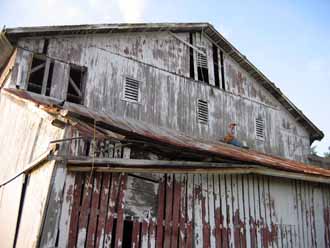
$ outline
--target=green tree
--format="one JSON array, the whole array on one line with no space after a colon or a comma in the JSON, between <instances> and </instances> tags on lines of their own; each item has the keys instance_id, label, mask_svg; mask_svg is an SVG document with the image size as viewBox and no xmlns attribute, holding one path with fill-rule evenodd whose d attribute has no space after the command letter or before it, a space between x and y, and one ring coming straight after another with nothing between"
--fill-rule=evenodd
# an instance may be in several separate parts
<instances>
[{"instance_id":1,"label":"green tree","mask_svg":"<svg viewBox=\"0 0 330 248\"><path fill-rule=\"evenodd\" d=\"M310 149L310 154L313 155L317 156L317 150L316 152L317 146L312 146Z\"/></svg>"}]
</instances>

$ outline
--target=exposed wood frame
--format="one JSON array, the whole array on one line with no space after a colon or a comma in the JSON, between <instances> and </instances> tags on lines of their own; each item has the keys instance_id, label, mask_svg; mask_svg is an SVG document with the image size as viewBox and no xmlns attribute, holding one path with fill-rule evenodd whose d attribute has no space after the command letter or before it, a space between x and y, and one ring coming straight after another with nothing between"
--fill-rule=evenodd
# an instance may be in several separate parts
<instances>
[{"instance_id":1,"label":"exposed wood frame","mask_svg":"<svg viewBox=\"0 0 330 248\"><path fill-rule=\"evenodd\" d=\"M82 93L79 88L71 77L69 77L69 82L72 86L76 92L79 96L80 97L82 97Z\"/></svg>"},{"instance_id":2,"label":"exposed wood frame","mask_svg":"<svg viewBox=\"0 0 330 248\"><path fill-rule=\"evenodd\" d=\"M130 159L97 158L81 157L51 156L48 159L63 161L67 161L68 169L72 171L88 171L92 170L99 172L107 172L156 173L204 173L227 174L254 174L300 180L330 184L330 179L329 177L314 175L316 176L282 170L276 170L265 167L259 165L251 164L216 163L212 162L179 161L152 160Z\"/></svg>"},{"instance_id":3,"label":"exposed wood frame","mask_svg":"<svg viewBox=\"0 0 330 248\"><path fill-rule=\"evenodd\" d=\"M31 68L30 73L31 74L45 67L46 63L42 63L44 64L41 64L33 68Z\"/></svg>"},{"instance_id":4,"label":"exposed wood frame","mask_svg":"<svg viewBox=\"0 0 330 248\"><path fill-rule=\"evenodd\" d=\"M45 67L44 76L43 75L42 89L41 93L42 95L46 95L47 87L48 75L49 77L50 64L51 62L49 58L46 59Z\"/></svg>"},{"instance_id":5,"label":"exposed wood frame","mask_svg":"<svg viewBox=\"0 0 330 248\"><path fill-rule=\"evenodd\" d=\"M201 50L197 47L193 45L192 45L175 34L169 31L168 32L168 33L183 43L189 47L195 50L196 52L205 56L207 56L206 53Z\"/></svg>"},{"instance_id":6,"label":"exposed wood frame","mask_svg":"<svg viewBox=\"0 0 330 248\"><path fill-rule=\"evenodd\" d=\"M33 170L34 169L36 168L44 162L48 161L48 159L49 155L57 149L57 146L52 146L40 155L26 166L25 168L9 179L8 179L3 182L1 182L0 187L1 187L9 183L21 175Z\"/></svg>"}]
</instances>

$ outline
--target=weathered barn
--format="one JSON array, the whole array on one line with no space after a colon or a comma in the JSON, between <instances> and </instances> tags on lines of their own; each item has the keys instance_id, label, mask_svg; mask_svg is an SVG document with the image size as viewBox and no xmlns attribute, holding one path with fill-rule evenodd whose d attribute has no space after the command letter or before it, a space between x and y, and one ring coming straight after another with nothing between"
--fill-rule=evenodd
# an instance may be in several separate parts
<instances>
[{"instance_id":1,"label":"weathered barn","mask_svg":"<svg viewBox=\"0 0 330 248\"><path fill-rule=\"evenodd\" d=\"M0 109L1 113L0 126L0 239L1 247L277 247L330 247L330 170L310 165L309 156L312 141L323 139L323 134L285 95L242 54L208 23L166 23L162 24L119 24L37 27L4 29L0 37ZM237 137L250 148L242 148L222 142L229 123L238 123Z\"/></svg>"}]
</instances>

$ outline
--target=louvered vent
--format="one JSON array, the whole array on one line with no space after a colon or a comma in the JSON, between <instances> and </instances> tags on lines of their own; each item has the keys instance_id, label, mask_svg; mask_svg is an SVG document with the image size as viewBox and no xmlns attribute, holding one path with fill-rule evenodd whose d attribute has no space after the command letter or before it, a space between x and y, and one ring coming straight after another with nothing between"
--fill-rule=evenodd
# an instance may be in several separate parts
<instances>
[{"instance_id":1,"label":"louvered vent","mask_svg":"<svg viewBox=\"0 0 330 248\"><path fill-rule=\"evenodd\" d=\"M202 100L198 100L198 107L197 111L198 117L198 122L204 124L208 124L208 102Z\"/></svg>"},{"instance_id":2,"label":"louvered vent","mask_svg":"<svg viewBox=\"0 0 330 248\"><path fill-rule=\"evenodd\" d=\"M264 140L265 136L265 130L264 132L265 125L264 120L259 118L258 117L255 121L256 131L256 138L262 140Z\"/></svg>"},{"instance_id":3,"label":"louvered vent","mask_svg":"<svg viewBox=\"0 0 330 248\"><path fill-rule=\"evenodd\" d=\"M125 81L124 94L124 99L128 101L139 102L139 90L140 82L134 79L126 77Z\"/></svg>"},{"instance_id":4,"label":"louvered vent","mask_svg":"<svg viewBox=\"0 0 330 248\"><path fill-rule=\"evenodd\" d=\"M197 66L200 67L204 68L208 68L208 65L206 53L206 48L204 47L198 46L199 50L200 50L205 53L203 54L202 54L198 52L197 55Z\"/></svg>"}]
</instances>

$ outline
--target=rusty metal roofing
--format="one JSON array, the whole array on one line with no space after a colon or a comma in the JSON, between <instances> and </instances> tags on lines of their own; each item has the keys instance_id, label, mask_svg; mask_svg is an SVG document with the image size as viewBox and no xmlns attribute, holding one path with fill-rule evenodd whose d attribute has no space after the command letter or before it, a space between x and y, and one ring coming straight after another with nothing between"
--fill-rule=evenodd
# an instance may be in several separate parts
<instances>
[{"instance_id":1,"label":"rusty metal roofing","mask_svg":"<svg viewBox=\"0 0 330 248\"><path fill-rule=\"evenodd\" d=\"M40 108L50 113L57 114L68 119L73 118L88 123L95 123L101 127L128 137L152 142L174 147L174 148L183 149L210 155L228 158L235 160L262 165L279 170L291 171L310 175L330 177L330 170L320 168L299 162L283 158L276 156L272 156L251 150L248 150L236 147L217 141L203 140L185 135L174 130L154 125L140 121L115 115L111 113L98 112L91 110L84 106L66 102L62 102L49 97L42 96L22 90L12 89L3 89L5 93L21 101L31 103Z\"/></svg>"},{"instance_id":2,"label":"rusty metal roofing","mask_svg":"<svg viewBox=\"0 0 330 248\"><path fill-rule=\"evenodd\" d=\"M102 33L123 32L144 32L161 31L184 32L201 32L208 36L213 42L219 46L254 78L279 101L296 120L309 131L311 143L315 140L320 140L324 137L324 133L305 116L303 112L294 105L283 93L279 88L260 71L222 35L210 24L202 22L200 23L143 23L129 24L125 23L113 24L77 25L50 26L26 27L8 28L4 30L9 38L9 39L14 40L21 37L46 36L63 35L76 35Z\"/></svg>"}]
</instances>

